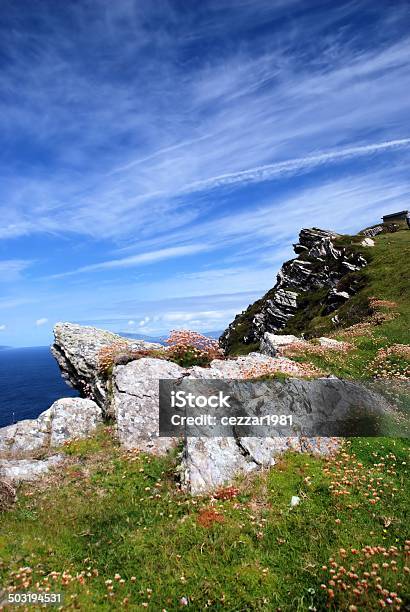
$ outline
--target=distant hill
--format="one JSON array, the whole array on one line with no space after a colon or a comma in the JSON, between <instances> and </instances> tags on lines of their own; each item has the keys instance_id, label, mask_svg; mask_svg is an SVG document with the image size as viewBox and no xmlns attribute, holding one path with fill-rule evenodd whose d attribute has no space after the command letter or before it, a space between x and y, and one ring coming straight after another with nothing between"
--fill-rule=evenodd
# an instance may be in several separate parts
<instances>
[{"instance_id":1,"label":"distant hill","mask_svg":"<svg viewBox=\"0 0 410 612\"><path fill-rule=\"evenodd\" d=\"M6 346L0 345L0 350L10 349L11 348L10 346Z\"/></svg>"},{"instance_id":2,"label":"distant hill","mask_svg":"<svg viewBox=\"0 0 410 612\"><path fill-rule=\"evenodd\" d=\"M119 335L128 338L133 339L137 339L142 340L146 342L153 342L157 343L164 344L167 336L159 336L159 337L142 334L126 332L118 332ZM222 333L222 331L210 331L208 332L203 332L203 335L214 339L218 339Z\"/></svg>"}]
</instances>

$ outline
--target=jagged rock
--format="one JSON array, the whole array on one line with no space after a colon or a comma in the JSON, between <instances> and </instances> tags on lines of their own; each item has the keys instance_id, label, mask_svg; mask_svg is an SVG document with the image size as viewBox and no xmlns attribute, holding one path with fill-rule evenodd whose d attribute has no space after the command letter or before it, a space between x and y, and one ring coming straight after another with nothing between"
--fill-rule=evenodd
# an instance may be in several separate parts
<instances>
[{"instance_id":1,"label":"jagged rock","mask_svg":"<svg viewBox=\"0 0 410 612\"><path fill-rule=\"evenodd\" d=\"M119 365L114 368L112 379L112 409L116 422L116 429L120 443L127 448L139 448L145 451L163 453L175 444L175 439L158 436L159 413L159 380L180 378L186 374L186 370L174 363L164 360L152 358L141 358L123 366Z\"/></svg>"},{"instance_id":2,"label":"jagged rock","mask_svg":"<svg viewBox=\"0 0 410 612\"><path fill-rule=\"evenodd\" d=\"M102 411L96 403L90 400L79 398L65 398L55 401L50 408L42 413L37 419L24 420L17 423L0 429L0 457L22 457L45 451L51 447L59 446L69 439L86 437L91 434L102 420Z\"/></svg>"},{"instance_id":3,"label":"jagged rock","mask_svg":"<svg viewBox=\"0 0 410 612\"><path fill-rule=\"evenodd\" d=\"M293 335L279 335L266 332L265 333L261 341L260 348L261 353L274 357L278 353L278 349L288 346L296 342L303 342L303 340Z\"/></svg>"},{"instance_id":4,"label":"jagged rock","mask_svg":"<svg viewBox=\"0 0 410 612\"><path fill-rule=\"evenodd\" d=\"M298 257L284 263L277 276L276 285L259 300L238 315L221 336L220 343L227 354L241 345L261 343L260 342L266 332L274 333L285 329L297 313L301 313L305 320L308 316L305 297L324 290L324 295L320 294L320 304L324 305L324 315L335 310L355 293L356 289L355 279L351 279L347 291L337 289L340 280L350 273L356 272L368 264L366 260L356 249L350 249L346 246L336 246L341 236L333 232L314 228L312 229L302 229L299 235L299 243L293 246Z\"/></svg>"},{"instance_id":5,"label":"jagged rock","mask_svg":"<svg viewBox=\"0 0 410 612\"><path fill-rule=\"evenodd\" d=\"M62 463L64 459L62 455L55 455L43 460L29 460L25 459L9 460L0 459L0 477L13 483L18 483L24 481L32 481L42 477L51 469L54 468Z\"/></svg>"},{"instance_id":6,"label":"jagged rock","mask_svg":"<svg viewBox=\"0 0 410 612\"><path fill-rule=\"evenodd\" d=\"M101 372L99 366L99 352L105 347L115 344L119 344L131 350L164 348L159 344L151 343L140 340L130 340L108 331L102 330L92 327L83 326L70 323L57 323L54 328L54 343L51 350L59 365L63 376L70 385L79 391L83 397L92 397L105 412L107 396L107 381Z\"/></svg>"},{"instance_id":7,"label":"jagged rock","mask_svg":"<svg viewBox=\"0 0 410 612\"><path fill-rule=\"evenodd\" d=\"M331 289L328 293L324 301L323 314L329 314L336 310L342 305L351 297L347 291L339 291L335 289Z\"/></svg>"},{"instance_id":8,"label":"jagged rock","mask_svg":"<svg viewBox=\"0 0 410 612\"><path fill-rule=\"evenodd\" d=\"M372 238L373 237L378 235L384 231L384 227L380 225L375 227L364 230L362 233L364 236Z\"/></svg>"}]
</instances>

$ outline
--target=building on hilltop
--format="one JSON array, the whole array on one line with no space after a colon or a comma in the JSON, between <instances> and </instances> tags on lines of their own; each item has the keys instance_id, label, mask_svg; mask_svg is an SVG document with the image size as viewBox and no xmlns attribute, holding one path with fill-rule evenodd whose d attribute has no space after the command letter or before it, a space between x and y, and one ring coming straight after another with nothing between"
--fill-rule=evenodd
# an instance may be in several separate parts
<instances>
[{"instance_id":1,"label":"building on hilltop","mask_svg":"<svg viewBox=\"0 0 410 612\"><path fill-rule=\"evenodd\" d=\"M408 210L398 212L389 214L382 217L384 223L388 224L393 223L398 223L402 226L405 222L410 229L410 214Z\"/></svg>"}]
</instances>

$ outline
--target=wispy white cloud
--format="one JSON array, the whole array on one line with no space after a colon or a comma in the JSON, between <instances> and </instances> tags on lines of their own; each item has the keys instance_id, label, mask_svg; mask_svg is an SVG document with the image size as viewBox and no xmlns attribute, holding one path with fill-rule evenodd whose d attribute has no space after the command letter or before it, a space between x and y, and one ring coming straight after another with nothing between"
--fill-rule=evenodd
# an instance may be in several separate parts
<instances>
[{"instance_id":1,"label":"wispy white cloud","mask_svg":"<svg viewBox=\"0 0 410 612\"><path fill-rule=\"evenodd\" d=\"M36 326L39 327L44 325L48 323L48 319L44 317L42 318L40 318L35 321Z\"/></svg>"},{"instance_id":2,"label":"wispy white cloud","mask_svg":"<svg viewBox=\"0 0 410 612\"><path fill-rule=\"evenodd\" d=\"M209 35L210 23L221 23L222 9L213 8L203 24L181 21L181 37L172 38L166 30L156 34L159 52L138 63L128 81L119 84L96 73L91 80L86 78L77 54L95 41L110 43L121 33L123 44L118 61L126 62L151 42L152 31L144 29L152 13L128 3L120 9L106 8L105 26L95 13L83 14L81 7L72 9L79 29L77 42L81 49L74 49L70 35L33 42L39 46L35 66L29 56L19 55L17 46L9 33L4 42L13 61L0 78L1 89L12 93L13 105L3 104L0 122L6 131L11 127L53 147L51 157L65 162L56 168L25 177L19 171L2 176L3 203L0 236L71 232L106 238L128 238L137 232L144 238L198 222L209 203L204 199L193 204L191 195L226 185L239 187L245 183L276 179L315 169L322 165L378 153L391 154L394 147L389 141L405 140L403 131L409 111L410 72L409 68L410 38L398 37L366 49L341 39L340 30L322 37L319 32L359 9L348 2L317 19L302 10L289 29L275 30L275 36L250 49L240 47L214 56L189 70L179 60L187 39ZM283 4L258 2L251 16L245 3L229 14L233 26L243 28L247 23L282 15ZM302 59L294 40L308 31L310 36ZM177 19L171 7L161 3L162 17L174 25ZM400 22L400 8L396 8L393 22L390 10L385 13L391 27ZM23 93L31 104L14 103ZM115 59L107 67L115 74ZM79 61L67 61L70 54ZM144 96L137 95L144 84Z\"/></svg>"},{"instance_id":3,"label":"wispy white cloud","mask_svg":"<svg viewBox=\"0 0 410 612\"><path fill-rule=\"evenodd\" d=\"M207 245L195 244L171 247L149 252L141 253L132 256L109 260L94 264L84 266L73 270L50 276L50 278L61 278L78 274L107 270L136 267L178 257L181 257L198 253L208 249Z\"/></svg>"},{"instance_id":4,"label":"wispy white cloud","mask_svg":"<svg viewBox=\"0 0 410 612\"><path fill-rule=\"evenodd\" d=\"M410 38L406 29L407 3L342 2L325 10L318 2L312 10L301 0L262 0L222 0L188 4L183 10L174 2L140 3L130 0L115 3L96 2L35 6L35 22L45 24L43 29L31 29L29 15L22 19L19 7L9 3L2 16L0 47L8 61L0 73L0 127L8 162L0 170L0 246L7 257L0 274L15 283L0 300L0 308L13 314L1 318L6 325L25 308L27 324L37 334L28 302L37 302L38 310L49 318L87 318L117 315L124 325L151 317L144 330L167 326L166 313L192 313L191 324L202 320L207 327L213 320L197 313L226 312L226 321L249 301L273 284L277 267L288 254L300 226L316 225L350 232L375 221L385 212L408 207L410 193L408 176L409 142ZM29 269L28 259L42 247L35 233L44 241L44 258ZM214 296L242 294L228 302ZM164 294L177 303L164 305Z\"/></svg>"},{"instance_id":5,"label":"wispy white cloud","mask_svg":"<svg viewBox=\"0 0 410 612\"><path fill-rule=\"evenodd\" d=\"M6 329L6 325L5 324L1 324L0 327L0 331L4 331Z\"/></svg>"},{"instance_id":6,"label":"wispy white cloud","mask_svg":"<svg viewBox=\"0 0 410 612\"><path fill-rule=\"evenodd\" d=\"M0 260L0 282L6 282L15 281L21 278L22 272L26 270L33 262L28 260L16 259L12 259L10 260Z\"/></svg>"},{"instance_id":7,"label":"wispy white cloud","mask_svg":"<svg viewBox=\"0 0 410 612\"><path fill-rule=\"evenodd\" d=\"M361 157L391 150L410 147L410 138L406 138L395 140L352 147L345 147L338 150L323 152L301 158L297 158L245 170L238 172L211 177L207 179L189 184L184 188L183 192L188 193L212 189L227 185L252 183L269 180L286 175L290 176L299 174L301 172L315 168L319 166L336 162Z\"/></svg>"}]
</instances>

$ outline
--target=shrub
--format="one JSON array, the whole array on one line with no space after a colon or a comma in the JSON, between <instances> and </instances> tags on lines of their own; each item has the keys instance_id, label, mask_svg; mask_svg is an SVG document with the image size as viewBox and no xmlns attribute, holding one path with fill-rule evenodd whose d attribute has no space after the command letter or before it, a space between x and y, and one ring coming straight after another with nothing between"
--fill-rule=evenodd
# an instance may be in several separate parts
<instances>
[{"instance_id":1,"label":"shrub","mask_svg":"<svg viewBox=\"0 0 410 612\"><path fill-rule=\"evenodd\" d=\"M131 361L145 357L153 357L161 359L168 358L164 351L156 349L133 349L131 345L126 341L117 341L102 348L99 353L98 360L99 370L106 375L109 375L115 365L125 365Z\"/></svg>"},{"instance_id":2,"label":"shrub","mask_svg":"<svg viewBox=\"0 0 410 612\"><path fill-rule=\"evenodd\" d=\"M197 332L186 330L172 330L166 342L168 346L167 354L167 358L173 361L183 367L190 367L195 365L202 366L208 366L213 359L224 359L224 355L217 341L207 337Z\"/></svg>"},{"instance_id":3,"label":"shrub","mask_svg":"<svg viewBox=\"0 0 410 612\"><path fill-rule=\"evenodd\" d=\"M131 344L125 340L119 340L109 345L103 347L100 351L98 357L98 365L100 372L107 376L109 376L114 366L119 365L125 365L131 361L147 357L170 360L183 367L190 367L195 365L202 366L208 366L213 359L224 359L225 357L216 340L209 338L197 332L186 330L180 330L176 331L171 331L170 335L166 341L168 347L163 349L133 349Z\"/></svg>"}]
</instances>

